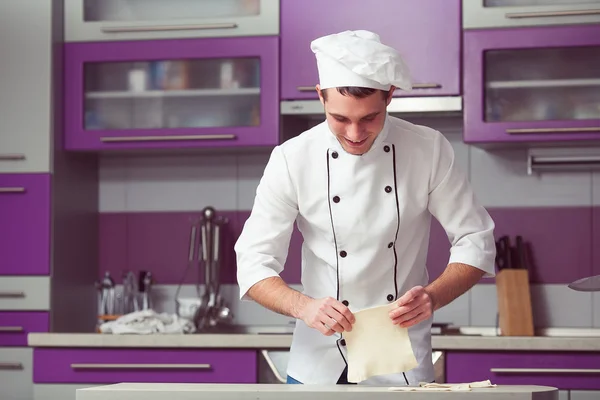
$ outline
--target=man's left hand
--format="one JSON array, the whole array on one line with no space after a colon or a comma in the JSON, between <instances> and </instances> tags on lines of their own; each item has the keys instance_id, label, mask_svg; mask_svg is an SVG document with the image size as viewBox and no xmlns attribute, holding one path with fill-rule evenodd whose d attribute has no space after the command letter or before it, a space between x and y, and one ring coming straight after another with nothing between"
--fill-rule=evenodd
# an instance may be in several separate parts
<instances>
[{"instance_id":1,"label":"man's left hand","mask_svg":"<svg viewBox=\"0 0 600 400\"><path fill-rule=\"evenodd\" d=\"M407 328L417 324L431 317L433 310L433 302L428 292L422 286L417 286L412 288L391 305L391 309L389 315L394 324L398 324L400 327Z\"/></svg>"}]
</instances>

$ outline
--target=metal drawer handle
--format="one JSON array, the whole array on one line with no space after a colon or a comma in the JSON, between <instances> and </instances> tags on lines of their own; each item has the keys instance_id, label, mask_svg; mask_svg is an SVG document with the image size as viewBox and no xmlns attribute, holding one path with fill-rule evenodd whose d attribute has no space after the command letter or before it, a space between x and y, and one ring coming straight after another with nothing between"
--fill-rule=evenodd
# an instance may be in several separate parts
<instances>
[{"instance_id":1,"label":"metal drawer handle","mask_svg":"<svg viewBox=\"0 0 600 400\"><path fill-rule=\"evenodd\" d=\"M205 370L211 368L211 364L71 364L71 369L103 369L107 370L118 369L200 369Z\"/></svg>"},{"instance_id":2,"label":"metal drawer handle","mask_svg":"<svg viewBox=\"0 0 600 400\"><path fill-rule=\"evenodd\" d=\"M159 25L137 26L122 26L102 27L101 30L106 33L116 33L139 32L164 31L174 31L197 30L220 29L233 29L239 26L235 23L215 23L211 24L203 24L181 25Z\"/></svg>"},{"instance_id":3,"label":"metal drawer handle","mask_svg":"<svg viewBox=\"0 0 600 400\"><path fill-rule=\"evenodd\" d=\"M568 16L572 16L593 15L600 14L600 9L591 9L587 10L571 10L565 11L543 12L536 12L514 13L506 13L504 17L511 19L526 18L547 17Z\"/></svg>"},{"instance_id":4,"label":"metal drawer handle","mask_svg":"<svg viewBox=\"0 0 600 400\"><path fill-rule=\"evenodd\" d=\"M316 90L315 86L298 86L297 89L298 91L303 92L309 92L316 91Z\"/></svg>"},{"instance_id":5,"label":"metal drawer handle","mask_svg":"<svg viewBox=\"0 0 600 400\"><path fill-rule=\"evenodd\" d=\"M24 369L22 364L20 363L0 363L0 370L22 370Z\"/></svg>"},{"instance_id":6,"label":"metal drawer handle","mask_svg":"<svg viewBox=\"0 0 600 400\"><path fill-rule=\"evenodd\" d=\"M25 160L25 154L0 154L0 161L16 161Z\"/></svg>"},{"instance_id":7,"label":"metal drawer handle","mask_svg":"<svg viewBox=\"0 0 600 400\"><path fill-rule=\"evenodd\" d=\"M156 141L174 141L197 140L231 140L236 139L236 135L230 134L225 134L221 135L191 135L169 136L156 136L112 137L102 137L101 140L103 142L133 142Z\"/></svg>"},{"instance_id":8,"label":"metal drawer handle","mask_svg":"<svg viewBox=\"0 0 600 400\"><path fill-rule=\"evenodd\" d=\"M20 326L0 326L0 333L13 332L23 332L24 330L24 328Z\"/></svg>"},{"instance_id":9,"label":"metal drawer handle","mask_svg":"<svg viewBox=\"0 0 600 400\"><path fill-rule=\"evenodd\" d=\"M25 192L25 188L23 187L0 187L0 193L23 193Z\"/></svg>"},{"instance_id":10,"label":"metal drawer handle","mask_svg":"<svg viewBox=\"0 0 600 400\"><path fill-rule=\"evenodd\" d=\"M513 373L517 374L522 373L534 373L567 374L600 374L600 369L565 369L557 368L559 369L551 368L491 368L490 371L497 373Z\"/></svg>"},{"instance_id":11,"label":"metal drawer handle","mask_svg":"<svg viewBox=\"0 0 600 400\"><path fill-rule=\"evenodd\" d=\"M506 133L512 134L527 133L558 133L581 132L600 132L600 127L573 127L571 128L533 128L511 129L506 129Z\"/></svg>"},{"instance_id":12,"label":"metal drawer handle","mask_svg":"<svg viewBox=\"0 0 600 400\"><path fill-rule=\"evenodd\" d=\"M435 83L415 83L417 84L413 84L412 87L414 89L428 89L441 88L442 86L441 84Z\"/></svg>"},{"instance_id":13,"label":"metal drawer handle","mask_svg":"<svg viewBox=\"0 0 600 400\"><path fill-rule=\"evenodd\" d=\"M0 292L0 299L3 298L23 298L25 297L25 293L23 292Z\"/></svg>"}]
</instances>

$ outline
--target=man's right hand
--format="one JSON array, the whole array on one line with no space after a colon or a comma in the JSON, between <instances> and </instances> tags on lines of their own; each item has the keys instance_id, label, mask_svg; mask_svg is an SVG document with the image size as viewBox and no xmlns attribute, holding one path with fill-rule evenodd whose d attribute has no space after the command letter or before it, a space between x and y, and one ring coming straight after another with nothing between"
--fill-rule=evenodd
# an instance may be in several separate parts
<instances>
[{"instance_id":1,"label":"man's right hand","mask_svg":"<svg viewBox=\"0 0 600 400\"><path fill-rule=\"evenodd\" d=\"M352 325L355 321L355 318L351 311L343 304L335 299L328 297L320 299L311 299L305 306L302 312L301 319L310 327L318 330L324 335L329 336L337 332L352 331Z\"/></svg>"}]
</instances>

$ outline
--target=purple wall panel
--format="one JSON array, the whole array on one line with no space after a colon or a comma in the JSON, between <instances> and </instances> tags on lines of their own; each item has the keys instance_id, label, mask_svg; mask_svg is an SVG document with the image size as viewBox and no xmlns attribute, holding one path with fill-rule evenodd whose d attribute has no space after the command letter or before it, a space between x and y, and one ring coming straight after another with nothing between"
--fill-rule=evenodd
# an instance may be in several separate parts
<instances>
[{"instance_id":1,"label":"purple wall panel","mask_svg":"<svg viewBox=\"0 0 600 400\"><path fill-rule=\"evenodd\" d=\"M530 247L531 268L530 277L532 283L566 283L592 274L592 243L599 240L592 238L592 214L598 233L600 226L600 207L593 213L591 208L560 207L556 208L501 208L488 210L496 223L495 236L510 235L513 240L516 235L522 235ZM122 271L128 269L135 271L148 270L154 272L158 284L176 284L181 278L187 265L189 241L190 218L198 216L200 212L150 212L146 213L105 213L101 215L100 234L101 262L101 274L107 270L119 277ZM231 220L224 238L223 248L226 249L222 267L222 283L236 283L234 244L250 211L221 212ZM448 260L450 246L447 236L438 222L433 219L427 263L431 280L437 278L445 268ZM300 284L302 235L295 229L291 240L288 257L282 277L288 284ZM196 275L190 271L185 282L193 283ZM483 282L493 283L493 279L487 279ZM600 273L600 267L596 266L596 273Z\"/></svg>"},{"instance_id":2,"label":"purple wall panel","mask_svg":"<svg viewBox=\"0 0 600 400\"><path fill-rule=\"evenodd\" d=\"M600 207L594 207L592 210L592 245L591 243L592 251L592 275L600 275Z\"/></svg>"},{"instance_id":3,"label":"purple wall panel","mask_svg":"<svg viewBox=\"0 0 600 400\"><path fill-rule=\"evenodd\" d=\"M0 314L0 346L27 346L27 335L31 332L49 332L49 312L1 311ZM21 331L13 331L8 328L21 328Z\"/></svg>"}]
</instances>

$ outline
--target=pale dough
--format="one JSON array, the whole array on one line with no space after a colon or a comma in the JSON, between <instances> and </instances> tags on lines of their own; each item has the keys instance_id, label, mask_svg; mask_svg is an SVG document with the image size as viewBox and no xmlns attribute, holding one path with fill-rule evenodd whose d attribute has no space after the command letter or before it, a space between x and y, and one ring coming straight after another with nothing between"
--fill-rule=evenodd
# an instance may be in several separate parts
<instances>
[{"instance_id":1,"label":"pale dough","mask_svg":"<svg viewBox=\"0 0 600 400\"><path fill-rule=\"evenodd\" d=\"M490 380L482 381L467 383L448 383L444 384L432 383L422 383L417 387L390 387L389 390L394 391L471 391L472 388L490 388L495 387L498 385L492 384Z\"/></svg>"},{"instance_id":2,"label":"pale dough","mask_svg":"<svg viewBox=\"0 0 600 400\"><path fill-rule=\"evenodd\" d=\"M347 347L348 361L348 381L354 383L360 382L373 376L400 373L414 369L418 364L413 351L407 328L402 328L394 324L389 316L390 305L384 305L355 312L355 321L350 332L344 332L344 337Z\"/></svg>"}]
</instances>

